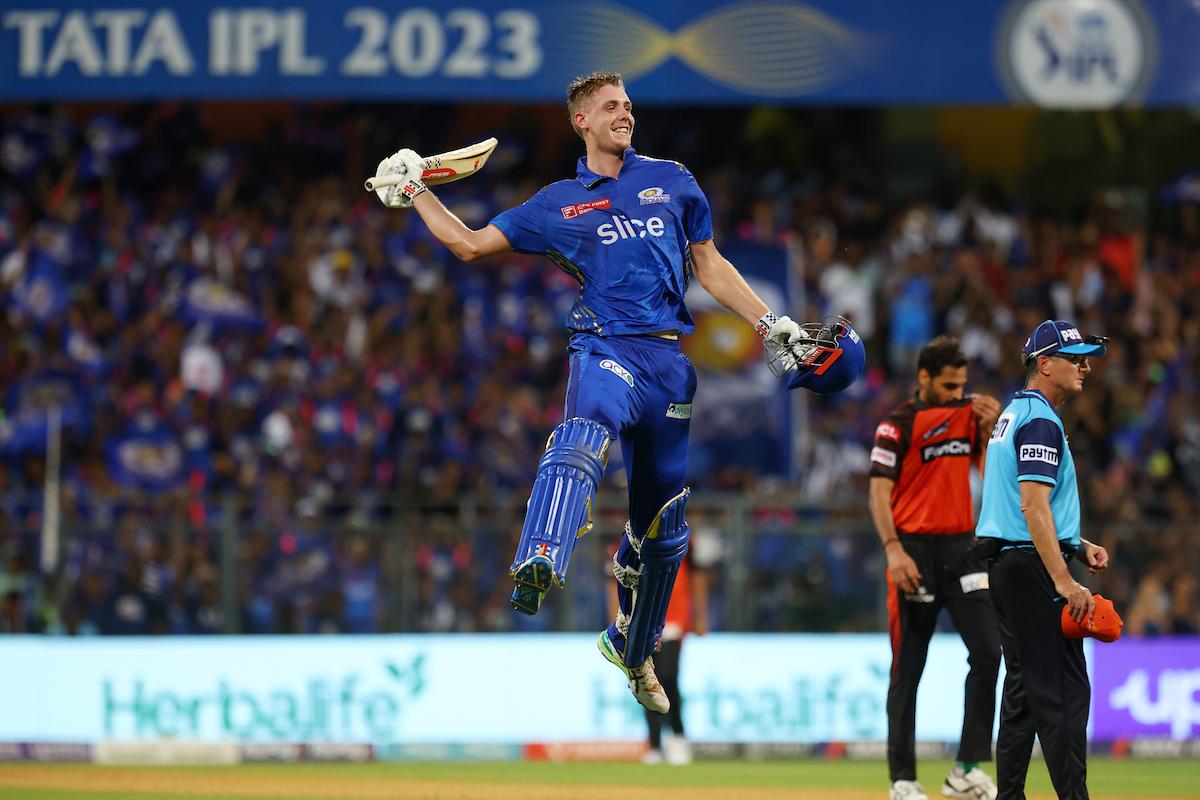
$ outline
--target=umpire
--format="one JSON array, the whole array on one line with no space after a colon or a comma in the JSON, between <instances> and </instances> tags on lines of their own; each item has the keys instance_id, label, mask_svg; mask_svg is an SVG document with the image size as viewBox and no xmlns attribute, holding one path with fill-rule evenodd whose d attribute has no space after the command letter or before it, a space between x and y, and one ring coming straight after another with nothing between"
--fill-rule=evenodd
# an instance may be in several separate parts
<instances>
[{"instance_id":1,"label":"umpire","mask_svg":"<svg viewBox=\"0 0 1200 800\"><path fill-rule=\"evenodd\" d=\"M1017 392L994 426L987 454L981 516L976 530L988 559L991 591L999 622L1006 670L997 743L997 776L1000 800L1022 800L1035 733L1041 743L1046 765L1058 797L1086 800L1086 732L1091 692L1081 640L1064 638L1061 626L1063 602L1076 622L1092 615L1096 604L1090 591L1073 579L1066 565L1076 555L1093 574L1108 567L1108 556L1104 548L1081 539L1079 498L1075 468L1058 409L1065 401L1080 393L1091 370L1090 358L1106 353L1106 337L1084 336L1070 322L1046 320L1037 327L1022 348L1027 371L1026 389Z\"/></svg>"},{"instance_id":2,"label":"umpire","mask_svg":"<svg viewBox=\"0 0 1200 800\"><path fill-rule=\"evenodd\" d=\"M893 655L887 702L890 800L928 800L916 777L915 733L917 693L939 612L945 606L968 650L969 673L966 680L963 725L957 758L941 790L948 797L988 800L996 798L996 786L977 764L991 759L991 739L1001 647L984 565L972 551L974 517L970 485L971 462L982 463L989 432L1001 411L994 397L964 394L968 361L957 339L944 336L932 340L920 351L917 367L918 390L913 398L893 411L876 429L869 484L871 514L887 558L889 628Z\"/></svg>"}]
</instances>

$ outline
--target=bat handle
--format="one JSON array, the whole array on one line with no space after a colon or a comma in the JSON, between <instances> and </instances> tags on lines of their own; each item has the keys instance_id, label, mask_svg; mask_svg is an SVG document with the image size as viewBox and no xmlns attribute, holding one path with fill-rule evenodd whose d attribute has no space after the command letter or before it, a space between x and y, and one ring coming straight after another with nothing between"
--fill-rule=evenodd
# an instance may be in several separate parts
<instances>
[{"instance_id":1,"label":"bat handle","mask_svg":"<svg viewBox=\"0 0 1200 800\"><path fill-rule=\"evenodd\" d=\"M400 184L404 182L407 176L397 173L369 178L365 181L364 186L367 191L374 191L378 189Z\"/></svg>"}]
</instances>

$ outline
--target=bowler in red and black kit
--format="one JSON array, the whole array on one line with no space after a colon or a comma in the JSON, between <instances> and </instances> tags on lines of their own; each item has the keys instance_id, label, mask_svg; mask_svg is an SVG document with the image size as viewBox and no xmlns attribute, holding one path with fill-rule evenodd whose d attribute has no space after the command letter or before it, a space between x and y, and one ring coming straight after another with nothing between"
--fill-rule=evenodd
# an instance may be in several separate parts
<instances>
[{"instance_id":1,"label":"bowler in red and black kit","mask_svg":"<svg viewBox=\"0 0 1200 800\"><path fill-rule=\"evenodd\" d=\"M977 766L991 757L996 688L1001 650L998 626L990 597L986 565L973 554L974 514L970 488L970 465L982 465L990 432L1001 410L994 397L964 394L968 362L956 338L937 337L923 348L918 359L918 390L913 398L894 410L876 429L870 471L870 511L887 558L889 630L893 654L888 698L888 757L892 800L927 800L916 778L915 738L917 691L940 610L945 607L968 650L969 671L965 685L964 719L957 760L942 786L942 794L967 800L995 800L996 784Z\"/></svg>"}]
</instances>

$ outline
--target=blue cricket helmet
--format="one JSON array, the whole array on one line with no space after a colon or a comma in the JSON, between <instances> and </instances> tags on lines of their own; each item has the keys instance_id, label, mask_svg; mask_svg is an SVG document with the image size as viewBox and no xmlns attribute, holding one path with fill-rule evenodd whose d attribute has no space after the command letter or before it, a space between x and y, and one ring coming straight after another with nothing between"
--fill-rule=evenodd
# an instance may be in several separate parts
<instances>
[{"instance_id":1,"label":"blue cricket helmet","mask_svg":"<svg viewBox=\"0 0 1200 800\"><path fill-rule=\"evenodd\" d=\"M843 317L837 316L828 319L825 324L809 323L800 327L810 334L810 340L802 343L806 346L814 341L817 346L805 356L798 370L789 372L788 389L802 387L821 395L837 394L852 384L863 374L865 363L865 350L860 338L849 321Z\"/></svg>"}]
</instances>

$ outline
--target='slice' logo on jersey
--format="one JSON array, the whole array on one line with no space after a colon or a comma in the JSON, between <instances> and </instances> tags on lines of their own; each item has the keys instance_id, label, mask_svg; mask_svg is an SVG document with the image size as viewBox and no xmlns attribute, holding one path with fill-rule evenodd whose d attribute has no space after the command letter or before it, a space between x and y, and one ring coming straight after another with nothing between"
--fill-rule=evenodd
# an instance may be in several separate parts
<instances>
[{"instance_id":1,"label":"'slice' logo on jersey","mask_svg":"<svg viewBox=\"0 0 1200 800\"><path fill-rule=\"evenodd\" d=\"M641 205L645 205L667 203L671 201L671 196L667 194L659 187L649 187L637 193Z\"/></svg>"},{"instance_id":2,"label":"'slice' logo on jersey","mask_svg":"<svg viewBox=\"0 0 1200 800\"><path fill-rule=\"evenodd\" d=\"M662 218L656 217L651 217L645 221L632 218L622 218L615 215L610 215L611 222L601 224L595 229L603 245L611 245L621 240L645 238L647 235L655 237L663 237L665 230L665 224Z\"/></svg>"},{"instance_id":3,"label":"'slice' logo on jersey","mask_svg":"<svg viewBox=\"0 0 1200 800\"><path fill-rule=\"evenodd\" d=\"M875 434L877 438L889 439L893 441L899 441L900 437L899 430L892 424L884 422L877 427Z\"/></svg>"},{"instance_id":4,"label":"'slice' logo on jersey","mask_svg":"<svg viewBox=\"0 0 1200 800\"><path fill-rule=\"evenodd\" d=\"M601 368L609 371L616 375L626 382L631 387L635 384L631 373L618 363L610 359L604 359L598 364Z\"/></svg>"},{"instance_id":5,"label":"'slice' logo on jersey","mask_svg":"<svg viewBox=\"0 0 1200 800\"><path fill-rule=\"evenodd\" d=\"M1019 458L1022 461L1040 461L1055 466L1059 465L1059 451L1055 448L1043 445L1021 445L1020 449Z\"/></svg>"},{"instance_id":6,"label":"'slice' logo on jersey","mask_svg":"<svg viewBox=\"0 0 1200 800\"><path fill-rule=\"evenodd\" d=\"M897 457L895 452L879 447L874 447L871 452L870 457L871 461L887 467L895 467L897 463Z\"/></svg>"},{"instance_id":7,"label":"'slice' logo on jersey","mask_svg":"<svg viewBox=\"0 0 1200 800\"><path fill-rule=\"evenodd\" d=\"M601 198L603 199L594 200L563 207L560 210L564 219L571 219L587 213L591 211L610 208L611 204L610 198Z\"/></svg>"},{"instance_id":8,"label":"'slice' logo on jersey","mask_svg":"<svg viewBox=\"0 0 1200 800\"><path fill-rule=\"evenodd\" d=\"M923 434L922 439L923 441L927 441L939 435L946 433L950 427L951 421L949 418L947 421Z\"/></svg>"},{"instance_id":9,"label":"'slice' logo on jersey","mask_svg":"<svg viewBox=\"0 0 1200 800\"><path fill-rule=\"evenodd\" d=\"M692 403L670 403L667 407L665 416L669 418L678 419L690 419L692 414Z\"/></svg>"},{"instance_id":10,"label":"'slice' logo on jersey","mask_svg":"<svg viewBox=\"0 0 1200 800\"><path fill-rule=\"evenodd\" d=\"M921 452L923 462L929 462L941 457L952 456L968 456L971 452L971 445L968 439L962 438L948 440L924 447Z\"/></svg>"}]
</instances>

